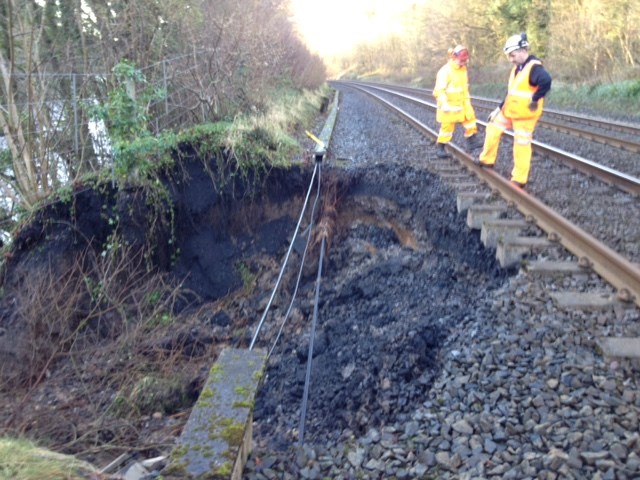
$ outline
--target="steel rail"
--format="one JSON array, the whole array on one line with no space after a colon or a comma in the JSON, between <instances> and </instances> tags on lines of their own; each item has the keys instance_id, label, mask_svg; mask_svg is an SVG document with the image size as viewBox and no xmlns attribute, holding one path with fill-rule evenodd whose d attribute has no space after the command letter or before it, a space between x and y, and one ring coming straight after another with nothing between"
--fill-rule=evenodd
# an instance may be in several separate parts
<instances>
[{"instance_id":1,"label":"steel rail","mask_svg":"<svg viewBox=\"0 0 640 480\"><path fill-rule=\"evenodd\" d=\"M586 175L594 177L599 179L605 183L616 187L628 193L636 196L640 196L640 179L603 165L533 139L532 144L534 150L548 155L571 166ZM395 85L391 88L377 84L369 84L361 82L341 82L345 84L350 83L350 84L385 92L429 107L435 109L435 104L408 94L397 92ZM486 126L486 122L476 120L479 125ZM508 136L513 137L513 133L510 131L503 132ZM401 90L412 91L409 87L402 87Z\"/></svg>"},{"instance_id":2,"label":"steel rail","mask_svg":"<svg viewBox=\"0 0 640 480\"><path fill-rule=\"evenodd\" d=\"M554 114L549 115L546 108L539 122L541 125L554 130L590 140L603 144L612 146L636 153L640 152L640 142L628 139L618 137L614 137L586 129L580 126L573 126L566 123L559 123L553 120ZM493 100L490 106L480 104L479 108L488 109L493 109L499 103ZM590 125L603 129L607 128L601 124L599 125ZM578 119L582 117L569 117L564 115L565 118ZM576 123L571 120L563 120L573 123ZM637 133L640 135L640 128ZM476 108L478 107L476 102Z\"/></svg>"},{"instance_id":3,"label":"steel rail","mask_svg":"<svg viewBox=\"0 0 640 480\"><path fill-rule=\"evenodd\" d=\"M640 125L607 120L588 116L579 116L568 114L567 113L545 107L544 114L548 115L567 122L576 123L580 123L599 128L616 130L634 135L640 136ZM497 100L484 97L472 96L472 99L483 101L496 105L501 103Z\"/></svg>"},{"instance_id":4,"label":"steel rail","mask_svg":"<svg viewBox=\"0 0 640 480\"><path fill-rule=\"evenodd\" d=\"M525 191L513 186L510 182L492 170L482 168L475 164L472 157L455 145L449 144L456 157L466 168L474 173L493 188L506 200L513 203L518 210L526 217L531 219L547 234L549 239L561 244L580 260L587 263L592 269L617 290L617 295L620 300L634 303L640 307L640 268L565 218ZM369 95L422 133L433 138L437 138L437 133L408 113L370 90L369 87L346 82L340 82Z\"/></svg>"},{"instance_id":5,"label":"steel rail","mask_svg":"<svg viewBox=\"0 0 640 480\"><path fill-rule=\"evenodd\" d=\"M556 130L592 140L636 153L640 151L640 143L631 139L612 137L585 129L578 126L570 126L566 123L576 123L602 129L625 133L640 138L640 125L611 121L593 117L572 115L545 107L543 117L540 119L540 123ZM430 91L426 89L399 85L382 84L370 82L357 82L363 85L378 88L384 87L412 94L431 96ZM475 107L479 101L489 105L480 105L480 108L494 109L500 102L494 99L476 96L470 98L475 101ZM560 125L557 120L566 122ZM551 120L553 117L556 121Z\"/></svg>"}]
</instances>

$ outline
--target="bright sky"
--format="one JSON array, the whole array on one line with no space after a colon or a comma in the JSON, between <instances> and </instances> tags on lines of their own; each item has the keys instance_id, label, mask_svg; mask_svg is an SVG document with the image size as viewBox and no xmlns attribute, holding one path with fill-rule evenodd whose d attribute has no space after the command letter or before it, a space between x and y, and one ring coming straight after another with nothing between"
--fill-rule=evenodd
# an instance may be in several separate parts
<instances>
[{"instance_id":1,"label":"bright sky","mask_svg":"<svg viewBox=\"0 0 640 480\"><path fill-rule=\"evenodd\" d=\"M298 25L309 48L323 56L348 52L355 44L374 40L378 37L401 32L402 28L402 14L414 5L424 4L427 0L290 0L293 10L294 20Z\"/></svg>"}]
</instances>

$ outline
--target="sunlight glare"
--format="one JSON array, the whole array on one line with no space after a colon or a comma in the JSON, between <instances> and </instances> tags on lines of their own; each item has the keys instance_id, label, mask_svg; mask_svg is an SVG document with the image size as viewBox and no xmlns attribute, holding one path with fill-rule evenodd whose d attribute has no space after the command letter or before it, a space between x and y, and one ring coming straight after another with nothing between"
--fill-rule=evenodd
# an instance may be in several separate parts
<instances>
[{"instance_id":1,"label":"sunlight glare","mask_svg":"<svg viewBox=\"0 0 640 480\"><path fill-rule=\"evenodd\" d=\"M291 0L293 20L297 25L303 38L310 50L322 56L330 56L348 53L357 44L371 42L388 35L401 33L404 21L409 10L414 6L425 3L429 0L327 0L320 2L309 0Z\"/></svg>"}]
</instances>

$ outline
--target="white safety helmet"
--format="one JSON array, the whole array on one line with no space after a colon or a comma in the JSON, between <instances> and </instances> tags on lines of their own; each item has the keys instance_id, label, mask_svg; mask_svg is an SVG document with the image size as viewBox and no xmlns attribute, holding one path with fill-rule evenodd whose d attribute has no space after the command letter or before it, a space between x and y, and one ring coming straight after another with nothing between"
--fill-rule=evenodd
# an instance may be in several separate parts
<instances>
[{"instance_id":1,"label":"white safety helmet","mask_svg":"<svg viewBox=\"0 0 640 480\"><path fill-rule=\"evenodd\" d=\"M508 54L516 50L523 48L528 48L529 44L527 40L527 36L524 32L520 34L514 35L508 38L505 44L504 49L504 53Z\"/></svg>"}]
</instances>

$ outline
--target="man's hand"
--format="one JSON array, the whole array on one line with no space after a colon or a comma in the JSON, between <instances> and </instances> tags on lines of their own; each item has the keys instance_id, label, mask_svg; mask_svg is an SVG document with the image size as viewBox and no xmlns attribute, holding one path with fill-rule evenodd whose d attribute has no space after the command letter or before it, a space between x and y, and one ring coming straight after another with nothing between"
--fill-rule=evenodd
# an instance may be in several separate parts
<instances>
[{"instance_id":1,"label":"man's hand","mask_svg":"<svg viewBox=\"0 0 640 480\"><path fill-rule=\"evenodd\" d=\"M500 108L498 107L491 112L487 118L487 122L489 123L493 121L500 112Z\"/></svg>"},{"instance_id":2,"label":"man's hand","mask_svg":"<svg viewBox=\"0 0 640 480\"><path fill-rule=\"evenodd\" d=\"M528 107L531 112L535 112L538 108L538 101L531 101L528 106Z\"/></svg>"}]
</instances>

